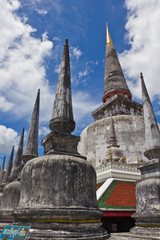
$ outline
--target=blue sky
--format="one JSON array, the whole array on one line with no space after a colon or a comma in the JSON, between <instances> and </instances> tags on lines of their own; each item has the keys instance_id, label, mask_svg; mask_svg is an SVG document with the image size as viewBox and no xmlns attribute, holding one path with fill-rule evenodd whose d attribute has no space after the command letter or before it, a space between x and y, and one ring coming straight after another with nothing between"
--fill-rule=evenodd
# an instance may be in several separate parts
<instances>
[{"instance_id":1,"label":"blue sky","mask_svg":"<svg viewBox=\"0 0 160 240\"><path fill-rule=\"evenodd\" d=\"M0 160L2 161L4 154L8 157L13 144L17 147L22 128L25 127L25 142L26 140L34 103L38 89L41 88L40 119L39 146L39 155L44 154L40 142L46 135L49 131L48 125L51 115L58 78L58 73L62 55L65 38L69 39L70 52L71 72L74 116L76 123L76 129L74 134L80 135L81 131L89 124L93 121L90 113L102 103L101 99L103 94L105 49L106 34L105 29L108 21L111 37L118 55L127 80L127 82L135 100L141 101L141 93L139 77L139 73L143 72L145 81L150 95L153 101L155 111L158 121L160 112L159 107L160 79L159 81L160 71L159 63L160 57L160 30L158 25L160 21L160 2L155 0L141 0L137 1L133 0L78 0L45 0L0 0L0 22L1 20L0 33L1 37L0 42Z\"/></svg>"}]
</instances>

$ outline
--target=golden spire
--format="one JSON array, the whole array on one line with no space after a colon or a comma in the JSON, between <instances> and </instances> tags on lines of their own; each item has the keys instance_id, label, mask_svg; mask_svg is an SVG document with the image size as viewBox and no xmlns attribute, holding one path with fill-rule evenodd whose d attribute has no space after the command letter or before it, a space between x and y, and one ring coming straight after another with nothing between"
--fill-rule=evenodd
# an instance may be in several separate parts
<instances>
[{"instance_id":1,"label":"golden spire","mask_svg":"<svg viewBox=\"0 0 160 240\"><path fill-rule=\"evenodd\" d=\"M108 27L108 23L106 23L106 46L111 45L113 46L113 43L110 36Z\"/></svg>"}]
</instances>

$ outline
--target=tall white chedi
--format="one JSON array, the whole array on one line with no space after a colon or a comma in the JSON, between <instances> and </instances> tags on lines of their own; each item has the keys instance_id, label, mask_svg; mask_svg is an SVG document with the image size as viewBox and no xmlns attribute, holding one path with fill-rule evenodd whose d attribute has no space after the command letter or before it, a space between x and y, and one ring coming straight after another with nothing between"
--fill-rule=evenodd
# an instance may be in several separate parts
<instances>
[{"instance_id":1,"label":"tall white chedi","mask_svg":"<svg viewBox=\"0 0 160 240\"><path fill-rule=\"evenodd\" d=\"M41 142L44 147L45 155L40 157L35 158L27 162L22 171L21 178L21 192L19 204L15 211L15 224L22 225L31 225L31 230L26 238L31 240L60 239L58 240L69 239L80 239L87 240L91 239L104 240L110 236L107 233L101 226L101 212L98 208L96 197L96 175L93 166L87 162L85 157L81 156L77 151L77 145L79 141L79 137L71 134L75 127L75 123L73 119L71 91L69 52L68 40L66 40L64 48L60 71L57 89L52 116L49 124L51 131Z\"/></svg>"}]
</instances>

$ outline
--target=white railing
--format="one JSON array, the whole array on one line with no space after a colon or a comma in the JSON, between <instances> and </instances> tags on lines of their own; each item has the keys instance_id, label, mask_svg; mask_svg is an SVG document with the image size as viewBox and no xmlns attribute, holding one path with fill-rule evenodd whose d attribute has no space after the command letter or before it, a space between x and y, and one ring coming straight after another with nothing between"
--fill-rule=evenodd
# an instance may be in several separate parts
<instances>
[{"instance_id":1,"label":"white railing","mask_svg":"<svg viewBox=\"0 0 160 240\"><path fill-rule=\"evenodd\" d=\"M139 170L137 169L137 165L133 164L121 163L113 163L110 162L106 163L106 165L98 167L95 169L97 174L102 173L106 171L113 170L117 170L125 172L139 173Z\"/></svg>"}]
</instances>

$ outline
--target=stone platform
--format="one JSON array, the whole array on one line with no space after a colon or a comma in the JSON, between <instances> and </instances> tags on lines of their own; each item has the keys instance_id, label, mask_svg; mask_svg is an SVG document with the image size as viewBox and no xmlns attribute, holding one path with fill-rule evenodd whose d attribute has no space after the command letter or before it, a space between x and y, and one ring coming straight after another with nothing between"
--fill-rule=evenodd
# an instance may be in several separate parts
<instances>
[{"instance_id":1,"label":"stone platform","mask_svg":"<svg viewBox=\"0 0 160 240\"><path fill-rule=\"evenodd\" d=\"M130 232L126 233L112 233L110 239L111 240L155 240L160 239L160 228L156 227L134 227Z\"/></svg>"}]
</instances>

